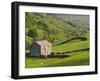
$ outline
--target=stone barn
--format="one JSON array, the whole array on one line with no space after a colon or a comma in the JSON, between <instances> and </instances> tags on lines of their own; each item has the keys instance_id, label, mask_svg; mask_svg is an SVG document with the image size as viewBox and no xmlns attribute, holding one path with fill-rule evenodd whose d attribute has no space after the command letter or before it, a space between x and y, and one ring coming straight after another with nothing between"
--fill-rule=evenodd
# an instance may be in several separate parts
<instances>
[{"instance_id":1,"label":"stone barn","mask_svg":"<svg viewBox=\"0 0 100 81\"><path fill-rule=\"evenodd\" d=\"M31 46L30 51L30 56L39 57L43 56L46 57L49 55L51 55L51 52L52 44L46 40L42 40L40 41L34 41Z\"/></svg>"}]
</instances>

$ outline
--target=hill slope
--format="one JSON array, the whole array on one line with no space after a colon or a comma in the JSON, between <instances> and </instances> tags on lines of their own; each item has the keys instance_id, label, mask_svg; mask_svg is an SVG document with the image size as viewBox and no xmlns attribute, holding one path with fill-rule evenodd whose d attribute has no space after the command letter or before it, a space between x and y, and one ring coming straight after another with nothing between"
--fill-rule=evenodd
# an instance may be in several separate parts
<instances>
[{"instance_id":1,"label":"hill slope","mask_svg":"<svg viewBox=\"0 0 100 81\"><path fill-rule=\"evenodd\" d=\"M80 15L66 14L56 14L55 16L59 17L66 21L70 24L72 24L78 28L80 28L80 29L85 31L89 30L89 15Z\"/></svg>"},{"instance_id":2,"label":"hill slope","mask_svg":"<svg viewBox=\"0 0 100 81\"><path fill-rule=\"evenodd\" d=\"M45 39L49 41L54 45L58 44L60 41L60 43L64 40L65 40L76 37L81 37L82 34L83 36L82 32L72 25L60 18L51 14L42 13L38 13L26 12L25 17L25 37L26 37L25 41L26 45L26 49L29 49L30 45L31 45L33 40L35 41L36 40L41 40Z\"/></svg>"}]
</instances>

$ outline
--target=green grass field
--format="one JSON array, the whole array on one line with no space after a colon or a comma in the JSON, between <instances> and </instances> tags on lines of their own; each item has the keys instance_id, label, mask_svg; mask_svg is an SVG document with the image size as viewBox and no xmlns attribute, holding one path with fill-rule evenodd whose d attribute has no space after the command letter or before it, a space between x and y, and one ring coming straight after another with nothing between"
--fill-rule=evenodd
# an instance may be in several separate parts
<instances>
[{"instance_id":1,"label":"green grass field","mask_svg":"<svg viewBox=\"0 0 100 81\"><path fill-rule=\"evenodd\" d=\"M76 66L85 65L89 65L89 50L83 50L85 51L81 51L69 53L64 54L64 55L68 55L68 57L61 58L57 57L47 58L40 58L30 57L26 57L25 66L26 68L30 68L43 67L50 67L65 66ZM89 48L89 41L80 41L76 42L77 40L76 41L68 43L63 44L58 46L53 47L53 51L54 53L61 52L65 52L69 51L82 49L87 48Z\"/></svg>"},{"instance_id":2,"label":"green grass field","mask_svg":"<svg viewBox=\"0 0 100 81\"><path fill-rule=\"evenodd\" d=\"M57 46L53 47L53 51L54 53L59 52L64 52L76 50L78 49L79 50L80 49L89 48L89 41L79 41L77 42L75 41L71 43L67 43Z\"/></svg>"},{"instance_id":3,"label":"green grass field","mask_svg":"<svg viewBox=\"0 0 100 81\"><path fill-rule=\"evenodd\" d=\"M54 67L59 66L72 66L85 65L89 65L89 52L87 51L81 51L83 52L70 53L70 56L65 58L41 58L27 57L26 59L26 63L25 61L26 68L30 68L43 67L51 67L56 66Z\"/></svg>"}]
</instances>

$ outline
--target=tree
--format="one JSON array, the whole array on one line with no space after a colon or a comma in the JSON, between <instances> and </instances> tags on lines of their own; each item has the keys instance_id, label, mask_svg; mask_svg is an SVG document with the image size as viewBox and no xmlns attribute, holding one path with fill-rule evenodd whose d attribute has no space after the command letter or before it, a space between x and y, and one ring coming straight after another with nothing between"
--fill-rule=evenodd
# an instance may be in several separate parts
<instances>
[{"instance_id":1,"label":"tree","mask_svg":"<svg viewBox=\"0 0 100 81\"><path fill-rule=\"evenodd\" d=\"M36 32L37 34L35 38L37 40L43 40L44 38L44 31L41 29L37 29Z\"/></svg>"},{"instance_id":2,"label":"tree","mask_svg":"<svg viewBox=\"0 0 100 81\"><path fill-rule=\"evenodd\" d=\"M32 37L34 40L43 40L45 35L44 33L46 33L41 29L30 29L28 33L28 36Z\"/></svg>"},{"instance_id":3,"label":"tree","mask_svg":"<svg viewBox=\"0 0 100 81\"><path fill-rule=\"evenodd\" d=\"M56 39L55 35L49 35L49 38L50 42L54 43L55 39Z\"/></svg>"},{"instance_id":4,"label":"tree","mask_svg":"<svg viewBox=\"0 0 100 81\"><path fill-rule=\"evenodd\" d=\"M35 38L37 35L37 33L36 29L30 29L28 32L28 36L29 36L33 38Z\"/></svg>"},{"instance_id":5,"label":"tree","mask_svg":"<svg viewBox=\"0 0 100 81\"><path fill-rule=\"evenodd\" d=\"M25 36L25 49L28 50L29 50L32 43L32 39L33 40L31 37L27 36Z\"/></svg>"}]
</instances>

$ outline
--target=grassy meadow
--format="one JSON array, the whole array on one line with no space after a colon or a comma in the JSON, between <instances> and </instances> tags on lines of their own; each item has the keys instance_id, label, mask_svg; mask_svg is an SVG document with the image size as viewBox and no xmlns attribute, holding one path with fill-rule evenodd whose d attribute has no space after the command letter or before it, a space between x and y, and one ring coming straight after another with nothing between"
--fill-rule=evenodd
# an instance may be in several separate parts
<instances>
[{"instance_id":1,"label":"grassy meadow","mask_svg":"<svg viewBox=\"0 0 100 81\"><path fill-rule=\"evenodd\" d=\"M26 68L32 68L47 67L51 67L68 66L80 66L89 65L89 55L90 57L89 50L89 25L87 23L90 21L86 22L86 20L87 16L80 16L82 17L77 20L80 22L74 23L77 21L73 21L69 19L69 21L66 20L66 17L69 15L50 14L42 13L38 13L26 12L25 17L25 50L26 54L25 65ZM52 51L51 55L47 57L48 58L34 57L30 56L30 48L33 41L37 41L39 40L47 40L52 43ZM78 17L76 16L75 16L76 19ZM85 17L85 21L83 21L84 19ZM72 17L74 18L74 16Z\"/></svg>"},{"instance_id":2,"label":"grassy meadow","mask_svg":"<svg viewBox=\"0 0 100 81\"><path fill-rule=\"evenodd\" d=\"M25 61L26 68L30 68L43 67L49 67L62 66L76 66L80 65L78 66L83 65L89 65L89 52L87 51L83 51L81 52L71 53L70 52L69 57L63 58L47 58L43 59L45 58L41 58L27 57L26 59L26 63Z\"/></svg>"},{"instance_id":3,"label":"grassy meadow","mask_svg":"<svg viewBox=\"0 0 100 81\"><path fill-rule=\"evenodd\" d=\"M75 41L68 43L62 44L64 45L54 46L52 51L54 52L54 55L52 55L56 57L41 58L29 57L26 58L26 63L25 61L26 68L30 68L43 67L49 67L64 66L76 66L80 65L78 66L83 65L89 65L89 50L82 50L75 52L74 53L73 50L76 50L89 48L89 41L79 41L75 40ZM66 57L61 57L59 56L63 55ZM68 52L71 51L73 52L68 53L65 52Z\"/></svg>"}]
</instances>

